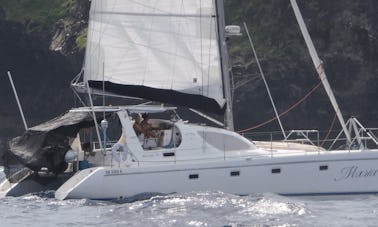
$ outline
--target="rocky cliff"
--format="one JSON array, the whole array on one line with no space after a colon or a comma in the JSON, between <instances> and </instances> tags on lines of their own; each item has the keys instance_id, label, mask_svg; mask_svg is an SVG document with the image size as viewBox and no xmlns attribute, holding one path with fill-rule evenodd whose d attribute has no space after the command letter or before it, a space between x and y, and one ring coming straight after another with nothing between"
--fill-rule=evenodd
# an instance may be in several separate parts
<instances>
[{"instance_id":1,"label":"rocky cliff","mask_svg":"<svg viewBox=\"0 0 378 227\"><path fill-rule=\"evenodd\" d=\"M12 92L5 72L11 70L29 124L32 125L48 119L75 105L74 98L69 88L70 81L81 69L88 16L89 0L0 0L0 96L3 100L0 109L0 136L12 136L22 132L22 124ZM356 1L350 0L331 1L327 0L297 0L303 15L337 98L345 117L356 114L362 122L372 126L378 126L378 104L376 100L378 93L378 2L373 0ZM241 25L246 22L252 35L263 69L279 112L283 112L309 92L319 81L304 43L288 0L225 0L227 23ZM268 120L274 116L269 100L249 45L247 36L229 39L229 51L233 68L235 120L237 129L244 129ZM327 129L332 120L334 113L323 89L319 88L305 101L282 118L285 129L311 128ZM257 130L263 131L280 129L275 121Z\"/></svg>"},{"instance_id":2,"label":"rocky cliff","mask_svg":"<svg viewBox=\"0 0 378 227\"><path fill-rule=\"evenodd\" d=\"M24 1L0 0L0 95L2 102L0 109L0 137L17 135L23 131L23 126L6 72L11 71L28 123L31 126L44 121L65 111L75 104L73 94L69 87L71 79L81 70L84 50L82 43L85 39L88 17L89 1L83 0L78 1L64 0L51 0Z\"/></svg>"},{"instance_id":3,"label":"rocky cliff","mask_svg":"<svg viewBox=\"0 0 378 227\"><path fill-rule=\"evenodd\" d=\"M378 78L378 1L363 1L343 0L339 1L313 0L304 1L298 0L298 3L320 57L324 63L325 70L345 118L354 115L367 125L378 126L378 104L377 100ZM240 1L226 1L229 22L240 24L246 21L252 35L266 77L271 89L279 113L285 112L292 105L308 93L319 81L288 0L244 0ZM230 53L233 59L234 71L238 80L244 82L235 92L235 109L238 128L246 128L260 123L271 118L274 114L261 79L254 59L245 36L230 42ZM306 128L310 129L315 128L327 130L332 121L334 113L322 87L320 87L300 105L282 117L284 128L301 129ZM278 123L271 123L264 129L269 130L278 130Z\"/></svg>"}]
</instances>

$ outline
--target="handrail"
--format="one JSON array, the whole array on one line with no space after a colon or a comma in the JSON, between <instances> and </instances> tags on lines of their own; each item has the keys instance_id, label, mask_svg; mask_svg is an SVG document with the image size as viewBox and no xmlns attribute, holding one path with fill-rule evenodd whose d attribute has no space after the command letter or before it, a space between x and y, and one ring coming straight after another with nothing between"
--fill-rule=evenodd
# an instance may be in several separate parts
<instances>
[{"instance_id":1,"label":"handrail","mask_svg":"<svg viewBox=\"0 0 378 227\"><path fill-rule=\"evenodd\" d=\"M332 143L325 148L330 151L334 146L338 144L339 148L346 148L339 143L344 143L348 139L342 136L343 132L338 131L334 130L328 131L325 139L320 139L320 135L325 135L326 131L310 130L291 130L290 136L297 132L301 132L302 139L304 138L307 139L308 143L318 147L321 143L323 148L323 144L328 143L326 144ZM352 132L356 133L352 139L353 142L358 141L357 136L361 142L359 143L366 143L365 148L373 145L378 147L378 138L377 136L378 128L366 128L361 125L356 119L351 118L347 123L349 125L351 121L356 121L356 125L358 126L358 130ZM285 140L281 140L280 137L281 133L278 131L271 132L260 132L242 133L242 136L252 141L282 142L304 142L307 140L290 139ZM332 138L328 138L328 135L328 134L332 133L339 132L336 137ZM311 139L307 134L311 132L316 133L316 137ZM355 149L354 145L351 149ZM369 140L373 143L368 143ZM319 135L317 133L318 131Z\"/></svg>"},{"instance_id":2,"label":"handrail","mask_svg":"<svg viewBox=\"0 0 378 227\"><path fill-rule=\"evenodd\" d=\"M170 159L164 160L165 159L155 160L139 160L135 158L133 153L129 151L130 155L136 160L138 166L145 164L175 164L193 162L200 162L220 160L231 160L236 159L243 160L261 159L269 157L273 158L296 155L304 155L302 154L311 155L321 155L329 153L327 150L316 149L310 150L302 149L298 149L290 150L290 148L286 149L277 149L271 148L273 149L260 149L253 153L247 153L243 155L236 154L231 151L229 152L220 152L219 155L211 157L191 158L188 156L181 158L177 158L176 155ZM343 152L348 151L350 154L352 150L345 149L347 150L333 151L336 152ZM106 164L106 163L102 166L114 166L111 164ZM121 168L121 162L117 167ZM378 148L373 151L378 152ZM192 148L187 150L193 150ZM113 160L113 157L110 159Z\"/></svg>"}]
</instances>

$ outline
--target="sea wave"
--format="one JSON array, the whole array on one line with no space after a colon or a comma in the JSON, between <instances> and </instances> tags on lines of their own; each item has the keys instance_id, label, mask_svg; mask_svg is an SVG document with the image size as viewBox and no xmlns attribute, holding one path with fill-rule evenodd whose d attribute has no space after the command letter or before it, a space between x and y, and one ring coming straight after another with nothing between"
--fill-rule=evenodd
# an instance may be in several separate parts
<instances>
[{"instance_id":1,"label":"sea wave","mask_svg":"<svg viewBox=\"0 0 378 227\"><path fill-rule=\"evenodd\" d=\"M378 196L373 195L350 197L286 197L270 193L253 194L246 196L239 196L216 191L210 191L172 194L166 195L144 195L130 200L114 201L100 201L84 199L58 200L54 198L54 190L26 195L21 197L7 197L0 200L0 218L3 226L23 226L33 224L47 223L52 226L58 225L67 226L73 225L88 226L98 225L105 226L243 226L350 226L370 225L374 226L377 220L376 215L378 211Z\"/></svg>"},{"instance_id":2,"label":"sea wave","mask_svg":"<svg viewBox=\"0 0 378 227\"><path fill-rule=\"evenodd\" d=\"M86 226L91 225L114 226L244 226L254 224L283 225L287 226L291 220L284 217L299 217L308 213L303 203L290 201L283 197L272 194L258 194L247 196L239 196L218 192L196 192L153 196L147 199L130 202L93 201L85 199L60 201L53 198L53 191L31 194L17 198L8 197L1 200L0 209L4 210L5 207L11 205L12 209L18 210L16 213L6 211L0 214L1 219L8 220L2 224L16 225L23 223L39 223L50 223L54 225L77 225Z\"/></svg>"}]
</instances>

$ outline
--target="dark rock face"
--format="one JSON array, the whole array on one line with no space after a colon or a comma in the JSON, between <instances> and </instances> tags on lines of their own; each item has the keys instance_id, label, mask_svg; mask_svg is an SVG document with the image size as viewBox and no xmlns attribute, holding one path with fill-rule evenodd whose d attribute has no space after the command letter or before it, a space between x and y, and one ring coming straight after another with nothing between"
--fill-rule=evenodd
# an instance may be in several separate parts
<instances>
[{"instance_id":1,"label":"dark rock face","mask_svg":"<svg viewBox=\"0 0 378 227\"><path fill-rule=\"evenodd\" d=\"M4 10L0 7L0 20L4 20L5 16L5 14Z\"/></svg>"},{"instance_id":2,"label":"dark rock face","mask_svg":"<svg viewBox=\"0 0 378 227\"><path fill-rule=\"evenodd\" d=\"M378 125L378 104L377 100L378 80L378 1L359 1L345 0L339 1L311 0L309 1L297 1L320 58L323 60L325 70L345 118L356 116L365 124L373 127ZM258 0L246 1L226 1L226 5L235 12L239 5L245 5L243 9L239 8L239 14L228 14L229 22L237 24L247 21L254 40L261 63L271 89L279 113L283 112L309 92L319 81L288 0L280 0L262 1ZM244 41L238 40L234 42L231 40L230 44L233 63L236 69L235 73L241 81L249 81L235 91L234 103L235 107L237 128L242 129L256 125L273 117L274 114L258 71L256 62L248 45ZM334 116L334 112L321 86L303 103L282 117L283 124L285 129L320 129L327 130ZM278 125L276 121L256 130L279 130ZM244 48L233 48L235 44ZM341 128L336 123L336 128Z\"/></svg>"},{"instance_id":3,"label":"dark rock face","mask_svg":"<svg viewBox=\"0 0 378 227\"><path fill-rule=\"evenodd\" d=\"M7 75L7 71L11 71L13 78L29 127L58 115L65 111L74 105L73 94L69 88L70 82L75 75L79 72L82 65L83 55L83 50L73 49L66 51L76 43L69 38L62 46L61 51L53 51L49 49L54 32L48 28L42 28L36 29L30 32L30 24L22 24L15 22L6 20L0 15L0 95L2 102L0 109L0 137L10 137L21 134L23 130L23 126L13 93ZM68 16L67 20L74 20ZM74 35L80 31L73 31ZM42 32L39 29L47 29ZM77 1L80 2L88 2L86 1Z\"/></svg>"},{"instance_id":4,"label":"dark rock face","mask_svg":"<svg viewBox=\"0 0 378 227\"><path fill-rule=\"evenodd\" d=\"M80 71L84 52L77 47L76 40L87 27L89 0L76 0L66 17L57 21L55 25L37 33L31 33L25 28L33 25L6 21L5 12L0 8L0 96L3 102L0 106L0 136L14 136L22 133L23 127L13 95L5 72L11 70L29 124L33 125L57 115L74 105L73 96L69 88L70 80ZM351 115L357 116L363 123L372 127L378 126L378 44L378 1L372 0L361 1L345 0L336 1L322 0L297 1L319 54L323 61L325 70L345 118ZM227 24L238 24L247 23L252 34L263 69L279 112L282 113L299 100L320 82L319 81L288 0L225 0ZM229 52L233 67L235 89L234 94L234 106L236 129L243 129L253 126L272 118L274 114L246 36L229 39ZM335 114L321 86L312 95L282 118L285 129L320 129L327 130ZM253 131L267 131L280 129L275 121Z\"/></svg>"}]
</instances>

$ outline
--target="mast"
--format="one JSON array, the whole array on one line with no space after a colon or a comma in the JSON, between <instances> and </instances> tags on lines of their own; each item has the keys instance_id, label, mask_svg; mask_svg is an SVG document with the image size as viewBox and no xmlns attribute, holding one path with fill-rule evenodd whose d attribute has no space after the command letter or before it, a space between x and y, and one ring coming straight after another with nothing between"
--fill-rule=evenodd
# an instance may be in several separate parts
<instances>
[{"instance_id":1,"label":"mast","mask_svg":"<svg viewBox=\"0 0 378 227\"><path fill-rule=\"evenodd\" d=\"M341 112L338 105L325 73L322 62L319 58L308 31L301 14L298 6L296 0L290 0L295 15L303 36L311 56L313 63L315 67L328 96L333 107L337 115L339 121L346 136L347 141L347 145L351 145L351 137L349 132L347 128Z\"/></svg>"},{"instance_id":2,"label":"mast","mask_svg":"<svg viewBox=\"0 0 378 227\"><path fill-rule=\"evenodd\" d=\"M218 31L218 35L221 61L224 93L226 101L225 120L225 124L226 128L232 131L234 130L232 103L230 79L228 63L229 62L227 50L225 31L224 3L223 0L216 0L217 19Z\"/></svg>"}]
</instances>

